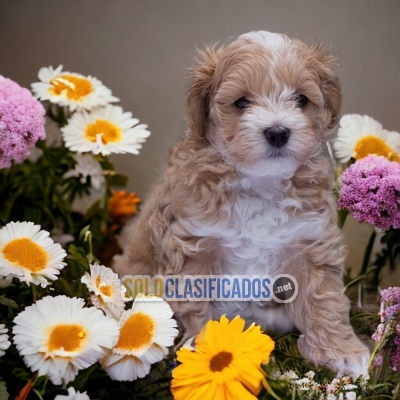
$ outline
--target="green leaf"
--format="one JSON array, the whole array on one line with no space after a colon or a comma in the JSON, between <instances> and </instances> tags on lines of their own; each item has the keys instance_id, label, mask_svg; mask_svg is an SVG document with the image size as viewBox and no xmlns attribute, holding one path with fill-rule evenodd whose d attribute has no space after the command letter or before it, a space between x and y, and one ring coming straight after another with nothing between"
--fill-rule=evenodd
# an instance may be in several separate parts
<instances>
[{"instance_id":1,"label":"green leaf","mask_svg":"<svg viewBox=\"0 0 400 400\"><path fill-rule=\"evenodd\" d=\"M7 388L5 382L0 380L0 399L3 400L8 400L9 398L9 394L7 390Z\"/></svg>"},{"instance_id":2,"label":"green leaf","mask_svg":"<svg viewBox=\"0 0 400 400\"><path fill-rule=\"evenodd\" d=\"M15 367L12 372L12 375L18 378L22 381L28 380L31 376L31 373L22 368L18 367Z\"/></svg>"},{"instance_id":3,"label":"green leaf","mask_svg":"<svg viewBox=\"0 0 400 400\"><path fill-rule=\"evenodd\" d=\"M349 211L348 210L343 208L339 208L337 212L338 216L338 224L339 228L343 228L344 225L347 217L349 213Z\"/></svg>"},{"instance_id":4,"label":"green leaf","mask_svg":"<svg viewBox=\"0 0 400 400\"><path fill-rule=\"evenodd\" d=\"M43 214L42 210L37 208L32 207L28 207L24 210L23 219L24 221L28 221L33 222L40 225L42 220L42 216Z\"/></svg>"},{"instance_id":5,"label":"green leaf","mask_svg":"<svg viewBox=\"0 0 400 400\"><path fill-rule=\"evenodd\" d=\"M89 268L89 264L87 259L86 254L83 248L72 243L68 248L68 255L66 259L68 263L68 268L66 271L69 280L74 279L80 278L84 272L86 272Z\"/></svg>"},{"instance_id":6,"label":"green leaf","mask_svg":"<svg viewBox=\"0 0 400 400\"><path fill-rule=\"evenodd\" d=\"M108 176L108 182L110 186L115 187L126 187L128 181L128 177L124 175L120 174L115 174Z\"/></svg>"},{"instance_id":7,"label":"green leaf","mask_svg":"<svg viewBox=\"0 0 400 400\"><path fill-rule=\"evenodd\" d=\"M37 396L40 400L43 400L43 398L41 394L37 389L33 389L33 391Z\"/></svg>"},{"instance_id":8,"label":"green leaf","mask_svg":"<svg viewBox=\"0 0 400 400\"><path fill-rule=\"evenodd\" d=\"M19 307L18 306L16 302L3 296L0 296L0 304L2 304L8 307L15 308Z\"/></svg>"},{"instance_id":9,"label":"green leaf","mask_svg":"<svg viewBox=\"0 0 400 400\"><path fill-rule=\"evenodd\" d=\"M81 230L79 235L79 239L83 241L86 241L86 235L88 231L89 233L90 229L90 225L85 226L82 230Z\"/></svg>"},{"instance_id":10,"label":"green leaf","mask_svg":"<svg viewBox=\"0 0 400 400\"><path fill-rule=\"evenodd\" d=\"M57 292L62 293L70 297L74 297L75 295L74 291L68 281L67 281L62 277L60 276L55 282L54 286L57 290Z\"/></svg>"},{"instance_id":11,"label":"green leaf","mask_svg":"<svg viewBox=\"0 0 400 400\"><path fill-rule=\"evenodd\" d=\"M87 220L93 219L92 218L100 215L101 216L103 211L102 208L101 204L101 200L97 200L91 205L87 211L85 216Z\"/></svg>"},{"instance_id":12,"label":"green leaf","mask_svg":"<svg viewBox=\"0 0 400 400\"><path fill-rule=\"evenodd\" d=\"M84 391L85 386L91 374L98 368L98 364L96 363L89 368L84 370L80 372L72 384L76 391Z\"/></svg>"}]
</instances>

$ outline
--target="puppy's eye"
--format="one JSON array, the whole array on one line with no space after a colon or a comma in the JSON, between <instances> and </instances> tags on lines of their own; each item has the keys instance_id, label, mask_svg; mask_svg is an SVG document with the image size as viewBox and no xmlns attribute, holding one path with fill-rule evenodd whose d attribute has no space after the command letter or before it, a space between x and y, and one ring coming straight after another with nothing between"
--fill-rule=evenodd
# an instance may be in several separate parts
<instances>
[{"instance_id":1,"label":"puppy's eye","mask_svg":"<svg viewBox=\"0 0 400 400\"><path fill-rule=\"evenodd\" d=\"M234 105L240 109L242 110L246 108L249 104L251 104L250 100L246 97L242 97L240 98L234 102Z\"/></svg>"},{"instance_id":2,"label":"puppy's eye","mask_svg":"<svg viewBox=\"0 0 400 400\"><path fill-rule=\"evenodd\" d=\"M308 102L308 98L305 96L301 94L300 94L295 97L296 105L296 106L300 108L304 108Z\"/></svg>"}]
</instances>

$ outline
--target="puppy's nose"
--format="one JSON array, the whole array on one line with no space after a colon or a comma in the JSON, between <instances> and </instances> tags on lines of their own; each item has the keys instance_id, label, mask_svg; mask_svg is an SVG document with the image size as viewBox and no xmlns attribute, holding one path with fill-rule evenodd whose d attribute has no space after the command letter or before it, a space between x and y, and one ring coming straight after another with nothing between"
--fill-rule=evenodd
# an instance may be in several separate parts
<instances>
[{"instance_id":1,"label":"puppy's nose","mask_svg":"<svg viewBox=\"0 0 400 400\"><path fill-rule=\"evenodd\" d=\"M270 144L274 147L278 148L284 146L287 142L289 138L290 134L290 130L288 128L279 126L275 126L267 128L264 131L265 136Z\"/></svg>"}]
</instances>

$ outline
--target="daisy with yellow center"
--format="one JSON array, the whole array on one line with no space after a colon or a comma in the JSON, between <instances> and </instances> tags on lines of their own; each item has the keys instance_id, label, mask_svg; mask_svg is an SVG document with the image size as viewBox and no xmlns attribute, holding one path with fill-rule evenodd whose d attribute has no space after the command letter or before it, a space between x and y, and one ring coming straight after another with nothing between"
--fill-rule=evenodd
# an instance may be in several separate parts
<instances>
[{"instance_id":1,"label":"daisy with yellow center","mask_svg":"<svg viewBox=\"0 0 400 400\"><path fill-rule=\"evenodd\" d=\"M48 280L56 280L60 270L67 264L62 261L66 257L66 253L59 244L54 242L49 236L49 232L40 229L40 225L35 225L31 222L11 222L0 229L0 275L5 276L11 274L20 280L28 283L39 284L44 288L49 284Z\"/></svg>"},{"instance_id":2,"label":"daisy with yellow center","mask_svg":"<svg viewBox=\"0 0 400 400\"><path fill-rule=\"evenodd\" d=\"M122 286L117 274L112 271L111 269L101 265L95 264L90 266L90 274L86 273L81 279L81 282L87 285L88 289L92 294L91 299L94 306L103 310L108 315L118 319L120 318L125 307L125 304L122 297Z\"/></svg>"},{"instance_id":3,"label":"daisy with yellow center","mask_svg":"<svg viewBox=\"0 0 400 400\"><path fill-rule=\"evenodd\" d=\"M26 364L33 371L37 371L39 376L47 375L55 385L66 384L74 380L79 370L88 368L105 355L109 349L113 347L118 338L118 323L114 319L107 317L99 310L93 307L84 309L84 300L62 296L53 297L47 296L28 307L15 318L13 331L15 344Z\"/></svg>"},{"instance_id":4,"label":"daisy with yellow center","mask_svg":"<svg viewBox=\"0 0 400 400\"><path fill-rule=\"evenodd\" d=\"M100 80L90 76L87 77L77 73L63 72L63 66L61 65L54 70L52 66L41 68L38 75L40 82L33 83L31 86L34 94L39 100L48 100L53 103L63 106L69 106L70 110L82 109L91 110L97 107L106 105L113 102L119 101L119 99L113 96L111 90L104 86Z\"/></svg>"},{"instance_id":5,"label":"daisy with yellow center","mask_svg":"<svg viewBox=\"0 0 400 400\"><path fill-rule=\"evenodd\" d=\"M96 109L89 113L85 111L75 113L68 121L67 125L61 129L66 146L71 150L81 153L86 152L90 152L97 154L108 155L112 153L128 153L139 154L139 150L143 146L141 145L150 134L147 129L147 125L139 124L139 120L132 117L131 112L123 112L122 107L109 105L105 107Z\"/></svg>"},{"instance_id":6,"label":"daisy with yellow center","mask_svg":"<svg viewBox=\"0 0 400 400\"><path fill-rule=\"evenodd\" d=\"M358 160L372 154L385 157L392 161L400 162L400 134L396 132L391 132L384 130L379 122L370 117L365 115L350 114L345 115L341 118L338 132L338 136L333 143L334 152L337 159L342 163L347 163L352 157Z\"/></svg>"},{"instance_id":7,"label":"daisy with yellow center","mask_svg":"<svg viewBox=\"0 0 400 400\"><path fill-rule=\"evenodd\" d=\"M120 320L120 333L118 341L114 347L101 362L103 368L113 380L124 381L132 381L145 376L150 372L151 364L162 360L168 353L168 347L173 345L174 340L178 333L176 321L172 319L173 312L169 305L163 300L154 296L146 296L142 295L137 297L133 304L132 309L124 312Z\"/></svg>"},{"instance_id":8,"label":"daisy with yellow center","mask_svg":"<svg viewBox=\"0 0 400 400\"><path fill-rule=\"evenodd\" d=\"M264 374L261 368L261 364L267 362L274 347L274 341L268 336L263 334L258 326L252 325L244 331L245 321L238 316L230 321L223 315L219 321L209 321L195 340L195 350L193 351L187 348L183 348L177 352L177 359L181 364L173 370L171 389L175 400L196 400L204 399L233 400L237 399L250 400L256 400L257 396L261 390Z\"/></svg>"}]
</instances>

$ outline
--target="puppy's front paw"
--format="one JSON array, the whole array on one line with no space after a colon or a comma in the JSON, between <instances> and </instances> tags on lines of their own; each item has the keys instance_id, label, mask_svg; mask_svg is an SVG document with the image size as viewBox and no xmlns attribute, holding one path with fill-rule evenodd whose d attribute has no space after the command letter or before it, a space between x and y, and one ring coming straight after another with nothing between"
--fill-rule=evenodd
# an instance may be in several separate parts
<instances>
[{"instance_id":1,"label":"puppy's front paw","mask_svg":"<svg viewBox=\"0 0 400 400\"><path fill-rule=\"evenodd\" d=\"M368 369L368 363L370 356L370 352L368 348L354 336L352 339L342 343L341 348L332 348L320 349L310 345L304 335L301 335L298 341L298 348L303 357L313 362L318 366L324 365L337 373L337 376L350 376L355 380L361 375L367 379L369 378Z\"/></svg>"}]
</instances>

